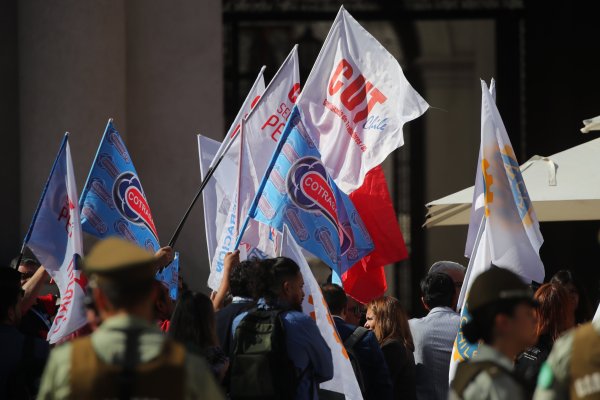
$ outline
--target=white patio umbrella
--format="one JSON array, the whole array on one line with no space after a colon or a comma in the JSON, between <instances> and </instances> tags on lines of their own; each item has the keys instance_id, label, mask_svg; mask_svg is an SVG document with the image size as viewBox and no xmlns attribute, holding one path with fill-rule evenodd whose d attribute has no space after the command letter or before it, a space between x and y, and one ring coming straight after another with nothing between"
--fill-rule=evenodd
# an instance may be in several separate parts
<instances>
[{"instance_id":1,"label":"white patio umbrella","mask_svg":"<svg viewBox=\"0 0 600 400\"><path fill-rule=\"evenodd\" d=\"M600 220L600 138L594 140L547 157L535 156L521 166L522 175L539 221L569 221ZM456 225L468 225L473 197L473 186L426 204L428 211L424 227Z\"/></svg>"}]
</instances>

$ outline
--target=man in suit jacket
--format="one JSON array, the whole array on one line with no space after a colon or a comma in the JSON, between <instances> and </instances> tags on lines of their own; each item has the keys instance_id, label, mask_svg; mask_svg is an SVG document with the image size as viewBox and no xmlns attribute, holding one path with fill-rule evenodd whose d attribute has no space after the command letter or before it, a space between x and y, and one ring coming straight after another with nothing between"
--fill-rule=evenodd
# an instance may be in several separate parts
<instances>
[{"instance_id":1,"label":"man in suit jacket","mask_svg":"<svg viewBox=\"0 0 600 400\"><path fill-rule=\"evenodd\" d=\"M349 338L355 333L361 337L353 347L353 352L356 356L362 377L363 385L363 396L365 400L376 399L391 399L393 396L393 389L390 376L382 352L374 334L362 327L350 324L345 321L347 314L347 296L343 289L339 286L335 284L327 284L322 286L322 292L332 315L338 332L342 341L346 346Z\"/></svg>"},{"instance_id":2,"label":"man in suit jacket","mask_svg":"<svg viewBox=\"0 0 600 400\"><path fill-rule=\"evenodd\" d=\"M429 313L425 318L416 318L409 320L410 329L412 334L415 347L414 355L416 368L416 392L418 400L426 399L430 400L447 399L449 386L448 379L450 360L454 341L456 337L460 321L460 315L451 308L453 304L455 292L455 283L447 273L429 273L421 282L422 298L422 303Z\"/></svg>"}]
</instances>

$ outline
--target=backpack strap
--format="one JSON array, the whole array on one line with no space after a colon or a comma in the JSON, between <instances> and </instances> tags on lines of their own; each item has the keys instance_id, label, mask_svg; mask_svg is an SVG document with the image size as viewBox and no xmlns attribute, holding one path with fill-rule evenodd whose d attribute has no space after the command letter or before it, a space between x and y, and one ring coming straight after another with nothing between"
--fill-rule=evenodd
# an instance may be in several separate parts
<instances>
[{"instance_id":1,"label":"backpack strap","mask_svg":"<svg viewBox=\"0 0 600 400\"><path fill-rule=\"evenodd\" d=\"M125 352L121 371L118 378L119 390L119 400L129 400L133 392L133 388L135 384L136 371L135 370L137 360L140 358L138 346L139 337L141 333L141 329L134 330L130 330L126 331Z\"/></svg>"},{"instance_id":2,"label":"backpack strap","mask_svg":"<svg viewBox=\"0 0 600 400\"><path fill-rule=\"evenodd\" d=\"M344 347L348 350L349 350L353 349L356 344L361 341L364 336L369 332L368 329L365 328L361 326L358 326L353 332L344 342Z\"/></svg>"},{"instance_id":3,"label":"backpack strap","mask_svg":"<svg viewBox=\"0 0 600 400\"><path fill-rule=\"evenodd\" d=\"M471 382L481 373L485 371L492 377L496 376L502 373L506 373L516 380L513 373L501 366L491 361L471 362L467 361L459 364L455 379L451 382L451 387L455 392L459 398L463 398L464 392Z\"/></svg>"}]
</instances>

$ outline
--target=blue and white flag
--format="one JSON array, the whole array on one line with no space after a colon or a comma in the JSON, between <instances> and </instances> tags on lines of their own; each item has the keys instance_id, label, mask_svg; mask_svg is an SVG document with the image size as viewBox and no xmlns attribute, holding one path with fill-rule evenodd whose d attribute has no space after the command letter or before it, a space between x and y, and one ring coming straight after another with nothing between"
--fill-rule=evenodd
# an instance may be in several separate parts
<instances>
[{"instance_id":1,"label":"blue and white flag","mask_svg":"<svg viewBox=\"0 0 600 400\"><path fill-rule=\"evenodd\" d=\"M118 236L130 241L154 253L160 248L158 235L147 199L133 163L125 145L110 118L101 141L80 200L83 230L92 235L101 238L112 236ZM157 274L156 278L168 285L170 281L163 281L164 274ZM177 290L170 292L172 298L176 300ZM170 271L174 270L173 263L165 268L171 267Z\"/></svg>"},{"instance_id":2,"label":"blue and white flag","mask_svg":"<svg viewBox=\"0 0 600 400\"><path fill-rule=\"evenodd\" d=\"M482 222L484 211L484 177L481 171L482 158L481 147L480 149L476 171L476 177L474 187L473 199L471 208L467 239L465 247L465 257L470 258L473 251L479 228ZM492 77L489 90L494 103L496 99L496 88L495 81Z\"/></svg>"},{"instance_id":3,"label":"blue and white flag","mask_svg":"<svg viewBox=\"0 0 600 400\"><path fill-rule=\"evenodd\" d=\"M154 253L159 249L159 240L150 209L139 178L128 152L118 132L114 127L111 119L108 123L100 144L80 200L83 230L92 235L101 238L112 236L119 236L139 245Z\"/></svg>"},{"instance_id":4,"label":"blue and white flag","mask_svg":"<svg viewBox=\"0 0 600 400\"><path fill-rule=\"evenodd\" d=\"M68 141L68 135L65 135L31 224L24 241L23 246L28 246L46 270L55 281L59 289L61 297L61 303L57 314L49 331L47 339L51 343L55 343L83 326L87 322L84 305L84 301L87 279L81 270L82 242L81 225L79 211L77 204L77 191Z\"/></svg>"},{"instance_id":5,"label":"blue and white flag","mask_svg":"<svg viewBox=\"0 0 600 400\"><path fill-rule=\"evenodd\" d=\"M161 270L156 273L156 279L163 283L169 290L169 295L173 300L177 300L178 295L179 281L179 253L175 252L173 261L168 265Z\"/></svg>"},{"instance_id":6,"label":"blue and white flag","mask_svg":"<svg viewBox=\"0 0 600 400\"><path fill-rule=\"evenodd\" d=\"M249 216L282 232L285 224L298 244L322 260L341 275L359 260L373 250L373 243L349 197L340 191L325 169L318 150L302 124L297 108L294 107L250 210Z\"/></svg>"},{"instance_id":7,"label":"blue and white flag","mask_svg":"<svg viewBox=\"0 0 600 400\"><path fill-rule=\"evenodd\" d=\"M480 166L478 179L483 183L483 216L457 305L461 308L461 325L453 349L448 380L453 380L458 363L472 357L476 352L477 344L467 342L462 333L462 327L471 319L468 311L469 291L473 282L478 275L494 266L507 269L521 277L525 283L542 282L545 274L544 266L538 253L543 241L538 222L513 149L493 96L493 91L489 90L485 82L481 81L482 90Z\"/></svg>"}]
</instances>

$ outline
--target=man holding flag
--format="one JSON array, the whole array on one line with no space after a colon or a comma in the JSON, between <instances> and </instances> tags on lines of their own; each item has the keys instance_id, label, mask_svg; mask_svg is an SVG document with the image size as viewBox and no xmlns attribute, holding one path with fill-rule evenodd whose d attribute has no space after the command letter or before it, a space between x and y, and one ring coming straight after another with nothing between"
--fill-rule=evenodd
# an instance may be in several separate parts
<instances>
[{"instance_id":1,"label":"man holding flag","mask_svg":"<svg viewBox=\"0 0 600 400\"><path fill-rule=\"evenodd\" d=\"M212 373L203 359L186 351L183 345L173 341L161 333L153 323L153 300L156 295L155 276L160 261L153 253L128 241L113 237L100 241L83 260L83 268L90 278L94 301L103 320L102 325L91 335L74 340L54 349L44 372L38 399L132 399L137 398L172 399L219 399L223 397Z\"/></svg>"},{"instance_id":2,"label":"man holding flag","mask_svg":"<svg viewBox=\"0 0 600 400\"><path fill-rule=\"evenodd\" d=\"M256 307L239 315L232 323L232 333L234 340L231 365L231 375L230 398L235 399L295 399L300 400L317 398L317 388L319 383L330 380L333 376L334 368L331 351L326 341L321 335L315 321L303 312L303 302L307 299L303 289L305 283L299 265L288 257L278 257L260 261L261 276L264 281L264 292Z\"/></svg>"}]
</instances>

